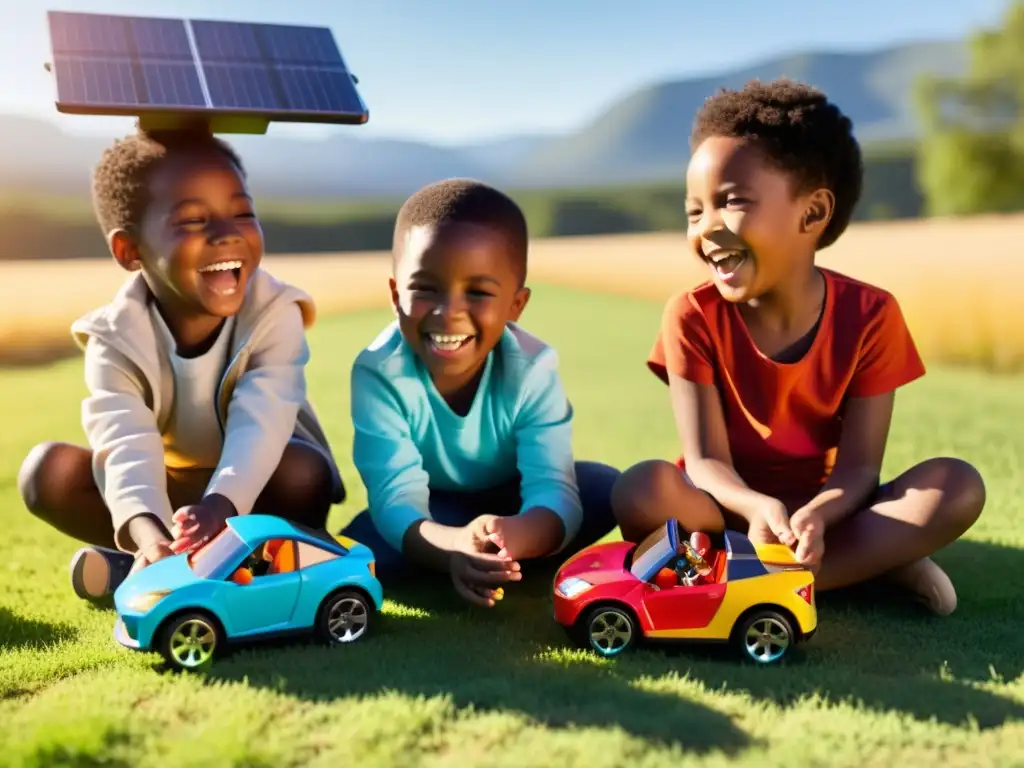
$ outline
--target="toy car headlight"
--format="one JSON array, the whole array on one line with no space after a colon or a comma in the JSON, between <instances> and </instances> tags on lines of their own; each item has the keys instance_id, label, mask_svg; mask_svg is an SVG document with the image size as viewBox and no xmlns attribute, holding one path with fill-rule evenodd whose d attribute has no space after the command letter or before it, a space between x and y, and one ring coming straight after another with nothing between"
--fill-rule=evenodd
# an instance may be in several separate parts
<instances>
[{"instance_id":1,"label":"toy car headlight","mask_svg":"<svg viewBox=\"0 0 1024 768\"><path fill-rule=\"evenodd\" d=\"M568 577L560 582L557 587L560 594L567 598L573 598L581 594L592 587L591 583L581 578L575 577Z\"/></svg>"},{"instance_id":2,"label":"toy car headlight","mask_svg":"<svg viewBox=\"0 0 1024 768\"><path fill-rule=\"evenodd\" d=\"M157 590L139 594L127 601L127 607L134 611L142 613L148 611L152 608L161 600L170 593L170 590Z\"/></svg>"}]
</instances>

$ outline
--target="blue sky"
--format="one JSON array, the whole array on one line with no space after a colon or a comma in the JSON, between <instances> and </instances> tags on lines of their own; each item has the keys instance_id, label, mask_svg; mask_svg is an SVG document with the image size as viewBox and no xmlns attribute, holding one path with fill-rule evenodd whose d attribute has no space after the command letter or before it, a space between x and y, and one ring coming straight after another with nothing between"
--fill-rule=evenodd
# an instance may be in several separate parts
<instances>
[{"instance_id":1,"label":"blue sky","mask_svg":"<svg viewBox=\"0 0 1024 768\"><path fill-rule=\"evenodd\" d=\"M998 23L1008 0L736 0L716 3L691 0L504 0L48 0L17 0L6 5L0 35L0 112L36 115L54 120L66 131L116 135L130 128L131 121L58 115L53 105L53 85L42 64L50 58L45 9L313 24L331 27L370 109L370 124L360 127L270 127L273 132L310 136L339 131L449 143L471 142L524 133L570 131L582 125L618 98L651 81L721 71L774 55L810 49L865 49L905 40L959 38L978 27Z\"/></svg>"}]
</instances>

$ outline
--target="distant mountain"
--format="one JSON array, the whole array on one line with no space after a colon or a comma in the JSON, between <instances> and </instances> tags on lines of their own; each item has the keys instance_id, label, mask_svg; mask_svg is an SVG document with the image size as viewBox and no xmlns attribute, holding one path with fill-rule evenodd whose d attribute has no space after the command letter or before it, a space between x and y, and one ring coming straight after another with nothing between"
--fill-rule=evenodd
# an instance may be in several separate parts
<instances>
[{"instance_id":1,"label":"distant mountain","mask_svg":"<svg viewBox=\"0 0 1024 768\"><path fill-rule=\"evenodd\" d=\"M963 42L916 42L862 53L810 52L773 59L718 75L652 84L613 104L577 131L561 136L525 136L459 147L442 147L414 141L363 139L354 134L311 141L264 136L229 137L247 163L255 194L270 197L402 196L431 181L452 176L471 176L508 187L584 186L679 178L689 154L687 140L693 116L705 99L721 87L738 87L751 78L768 80L783 76L811 83L829 93L854 121L856 133L863 143L913 138L917 132L912 105L912 86L917 76L928 73L954 77L965 72L968 50ZM87 194L90 170L108 140L103 138L72 136L41 120L0 115L0 188L28 193Z\"/></svg>"}]
</instances>

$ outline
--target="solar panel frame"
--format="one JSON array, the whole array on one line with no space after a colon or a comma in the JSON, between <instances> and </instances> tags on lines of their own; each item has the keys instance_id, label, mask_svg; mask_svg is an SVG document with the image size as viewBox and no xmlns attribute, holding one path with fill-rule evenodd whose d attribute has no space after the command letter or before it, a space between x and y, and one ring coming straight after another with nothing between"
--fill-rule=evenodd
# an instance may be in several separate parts
<instances>
[{"instance_id":1,"label":"solar panel frame","mask_svg":"<svg viewBox=\"0 0 1024 768\"><path fill-rule=\"evenodd\" d=\"M364 124L369 115L330 28L49 11L58 111L67 113L154 116L206 114L212 124L223 118L255 119L256 132L264 132L269 121Z\"/></svg>"}]
</instances>

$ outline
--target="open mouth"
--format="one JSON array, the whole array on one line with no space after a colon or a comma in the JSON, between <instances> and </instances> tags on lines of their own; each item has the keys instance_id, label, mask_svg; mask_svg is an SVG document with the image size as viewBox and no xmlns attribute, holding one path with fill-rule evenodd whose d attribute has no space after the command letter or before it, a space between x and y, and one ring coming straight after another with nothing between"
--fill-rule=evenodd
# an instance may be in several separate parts
<instances>
[{"instance_id":1,"label":"open mouth","mask_svg":"<svg viewBox=\"0 0 1024 768\"><path fill-rule=\"evenodd\" d=\"M232 260L212 264L199 270L200 274L205 286L215 293L224 296L233 294L238 290L243 262L239 260Z\"/></svg>"},{"instance_id":2,"label":"open mouth","mask_svg":"<svg viewBox=\"0 0 1024 768\"><path fill-rule=\"evenodd\" d=\"M749 254L748 250L720 250L715 252L709 259L709 263L712 269L721 279L726 280L734 276L738 271L747 261Z\"/></svg>"},{"instance_id":3,"label":"open mouth","mask_svg":"<svg viewBox=\"0 0 1024 768\"><path fill-rule=\"evenodd\" d=\"M475 337L470 334L448 334L428 333L424 335L428 346L434 351L443 354L452 354L466 347Z\"/></svg>"}]
</instances>

